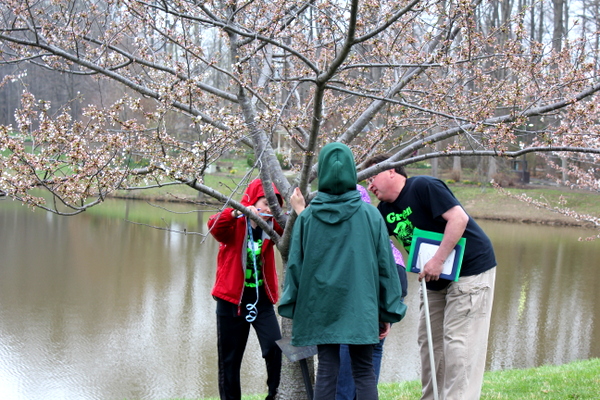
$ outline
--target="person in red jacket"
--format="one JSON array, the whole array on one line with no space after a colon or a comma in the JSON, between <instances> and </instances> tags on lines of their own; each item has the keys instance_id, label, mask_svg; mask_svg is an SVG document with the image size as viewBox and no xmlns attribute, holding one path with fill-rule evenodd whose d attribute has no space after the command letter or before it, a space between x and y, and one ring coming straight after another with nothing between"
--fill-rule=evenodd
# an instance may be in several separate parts
<instances>
[{"instance_id":1,"label":"person in red jacket","mask_svg":"<svg viewBox=\"0 0 600 400\"><path fill-rule=\"evenodd\" d=\"M216 302L218 343L219 389L221 400L241 400L240 372L242 360L251 324L255 330L266 365L268 393L267 400L273 399L277 392L280 380L282 352L276 343L281 337L280 328L273 306L278 300L278 283L273 243L268 235L253 221L231 207L210 217L207 225L212 235L220 244L217 259L217 267L215 283L211 293ZM250 183L240 203L260 216L278 233L282 234L283 230L274 220L264 193L261 180L255 179ZM274 186L279 203L283 206L283 199Z\"/></svg>"}]
</instances>

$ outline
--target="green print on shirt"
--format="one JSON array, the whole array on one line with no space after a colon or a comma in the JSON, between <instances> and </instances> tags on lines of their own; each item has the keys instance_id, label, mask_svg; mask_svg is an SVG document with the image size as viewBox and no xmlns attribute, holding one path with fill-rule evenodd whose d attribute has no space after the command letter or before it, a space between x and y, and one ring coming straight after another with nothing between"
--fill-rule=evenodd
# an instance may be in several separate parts
<instances>
[{"instance_id":1,"label":"green print on shirt","mask_svg":"<svg viewBox=\"0 0 600 400\"><path fill-rule=\"evenodd\" d=\"M257 241L251 241L248 243L246 269L245 286L255 288L258 281L258 286L262 286L263 282L261 274L261 250L263 242L261 238ZM254 263L256 259L256 268L258 277L255 276L254 269ZM253 254L253 249L254 251L254 257Z\"/></svg>"},{"instance_id":2,"label":"green print on shirt","mask_svg":"<svg viewBox=\"0 0 600 400\"><path fill-rule=\"evenodd\" d=\"M390 224L396 223L396 226L393 231L395 236L408 252L408 249L410 249L414 227L412 223L407 217L412 214L412 209L408 207L400 213L389 213L385 218L386 222Z\"/></svg>"}]
</instances>

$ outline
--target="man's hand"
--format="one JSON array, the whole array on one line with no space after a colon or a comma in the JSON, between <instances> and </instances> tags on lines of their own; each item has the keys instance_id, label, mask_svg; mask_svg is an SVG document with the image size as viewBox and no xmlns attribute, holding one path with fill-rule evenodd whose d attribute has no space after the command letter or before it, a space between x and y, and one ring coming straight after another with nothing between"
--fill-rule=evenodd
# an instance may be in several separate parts
<instances>
[{"instance_id":1,"label":"man's hand","mask_svg":"<svg viewBox=\"0 0 600 400\"><path fill-rule=\"evenodd\" d=\"M423 268L423 269L419 274L419 282L424 278L426 282L433 281L437 281L439 278L443 270L443 266L444 260L439 259L434 256L434 257L427 262Z\"/></svg>"},{"instance_id":2,"label":"man's hand","mask_svg":"<svg viewBox=\"0 0 600 400\"><path fill-rule=\"evenodd\" d=\"M457 205L451 208L441 216L447 221L442 241L434 256L425 265L419 275L419 282L423 279L427 282L438 279L443 270L443 264L454 248L465 231L469 218L463 208Z\"/></svg>"}]
</instances>

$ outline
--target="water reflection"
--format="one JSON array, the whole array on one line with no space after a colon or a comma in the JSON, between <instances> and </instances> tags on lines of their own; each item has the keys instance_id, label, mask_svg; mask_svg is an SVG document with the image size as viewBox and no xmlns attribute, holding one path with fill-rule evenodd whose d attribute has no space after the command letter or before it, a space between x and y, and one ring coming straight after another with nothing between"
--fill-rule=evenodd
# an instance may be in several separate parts
<instances>
[{"instance_id":1,"label":"water reflection","mask_svg":"<svg viewBox=\"0 0 600 400\"><path fill-rule=\"evenodd\" d=\"M491 235L499 258L510 267L498 269L498 283L492 320L493 326L488 364L490 369L520 368L546 364L559 364L578 359L597 357L600 353L598 324L600 317L597 307L598 301L598 286L599 246L595 243L576 242L577 238L586 233L572 228L556 228L507 224L492 224Z\"/></svg>"},{"instance_id":2,"label":"water reflection","mask_svg":"<svg viewBox=\"0 0 600 400\"><path fill-rule=\"evenodd\" d=\"M215 394L211 389L216 378L214 352L215 341L213 300L206 288L214 279L212 264L204 261L216 258L215 245L201 246L202 236L185 236L112 219L83 215L73 218L55 217L38 211L34 213L17 211L1 213L2 266L0 276L0 378L1 398L32 399L75 398L79 399L201 397Z\"/></svg>"},{"instance_id":3,"label":"water reflection","mask_svg":"<svg viewBox=\"0 0 600 400\"><path fill-rule=\"evenodd\" d=\"M202 398L217 395L216 333L213 301L210 295L218 246L212 239L191 233L207 234L202 213L170 215L142 202L114 201L102 206L102 211L66 218L39 211L32 212L7 199L0 201L0 399L124 399ZM596 243L577 242L577 238L589 234L576 229L493 223L482 223L494 242L499 263L488 363L490 369L519 368L600 356L600 340L598 302L598 263L600 248ZM394 326L386 344L381 379L385 382L418 378L419 368L416 334L418 295L415 277L411 276L408 299L409 313L405 321ZM265 392L264 369L256 338L252 333L243 366L243 390L248 393ZM171 229L159 230L128 222L124 219ZM184 206L171 206L181 211L190 209ZM184 230L191 234L184 235L173 232Z\"/></svg>"}]
</instances>

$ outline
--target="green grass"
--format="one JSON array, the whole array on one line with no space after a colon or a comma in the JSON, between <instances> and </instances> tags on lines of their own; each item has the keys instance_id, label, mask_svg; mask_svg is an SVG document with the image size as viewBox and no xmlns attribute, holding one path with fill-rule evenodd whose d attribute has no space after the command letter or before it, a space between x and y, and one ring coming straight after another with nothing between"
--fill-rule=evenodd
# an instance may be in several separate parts
<instances>
[{"instance_id":1,"label":"green grass","mask_svg":"<svg viewBox=\"0 0 600 400\"><path fill-rule=\"evenodd\" d=\"M212 188L227 196L230 196L242 178L244 178L249 169L245 159L222 159L220 162L233 164L233 168L229 171L223 171L205 175L203 184ZM179 198L194 199L198 196L198 192L183 184L179 185L173 185L157 188L127 191L118 191L115 195L128 198L137 198L159 200L175 200ZM245 188L238 189L233 198L239 201ZM248 179L252 179L258 176L258 171L253 171Z\"/></svg>"},{"instance_id":2,"label":"green grass","mask_svg":"<svg viewBox=\"0 0 600 400\"><path fill-rule=\"evenodd\" d=\"M473 217L483 219L487 218L518 222L557 222L563 224L578 224L573 219L548 210L540 209L504 195L487 184L467 184L463 182L449 184L450 188L466 209ZM574 210L579 213L600 216L600 210L597 205L600 198L600 193L552 187L526 186L522 188L506 188L508 192L516 195L525 194L535 200L547 202L554 206L561 206L559 201L562 197L566 202L563 206ZM238 183L247 173L249 169L245 158L220 159L220 163L232 166L231 170L205 175L204 184L215 189L228 196L235 190ZM157 188L129 191L118 191L115 195L126 198L141 199L152 201L165 200L177 201L183 199L195 201L200 199L199 193L185 185L181 184ZM409 176L430 173L428 169L412 169L408 168ZM239 201L244 188L238 188L237 192L233 195L233 199ZM256 178L258 171L254 170L248 179ZM377 204L377 200L371 195L373 204ZM202 200L213 202L205 196ZM468 177L467 170L464 178Z\"/></svg>"},{"instance_id":3,"label":"green grass","mask_svg":"<svg viewBox=\"0 0 600 400\"><path fill-rule=\"evenodd\" d=\"M600 359L583 360L559 366L545 366L530 369L487 372L484 377L481 399L486 400L500 399L507 400L541 399L548 400L585 399L598 399L600 391ZM420 383L416 381L380 385L380 400L399 400L418 399L420 395Z\"/></svg>"},{"instance_id":4,"label":"green grass","mask_svg":"<svg viewBox=\"0 0 600 400\"><path fill-rule=\"evenodd\" d=\"M542 400L598 399L600 392L600 358L578 361L559 366L545 366L528 369L485 372L481 400L515 400L538 399ZM379 385L379 400L415 400L420 398L420 381L408 381L397 383L383 383ZM241 398L244 400L263 400L266 395L246 395ZM213 398L208 400L218 400Z\"/></svg>"},{"instance_id":5,"label":"green grass","mask_svg":"<svg viewBox=\"0 0 600 400\"><path fill-rule=\"evenodd\" d=\"M536 207L505 195L491 187L480 187L457 184L450 184L450 188L469 213L477 218L496 217L500 219L520 221L560 221L564 223L575 222L573 219L555 212ZM531 187L511 188L504 189L513 195L519 195L524 194L531 199L547 203L552 207L569 208L581 214L588 214L596 217L600 217L600 209L597 204L600 199L600 193L588 191L578 191L551 187L547 188ZM561 204L561 198L565 201Z\"/></svg>"},{"instance_id":6,"label":"green grass","mask_svg":"<svg viewBox=\"0 0 600 400\"><path fill-rule=\"evenodd\" d=\"M167 227L175 222L189 230L196 229L201 221L197 211L204 210L207 208L193 207L184 203L168 203L148 201L130 202L116 201L109 199L99 206L93 207L86 212L87 215L101 218L114 219L125 219L137 223L146 224L159 227Z\"/></svg>"},{"instance_id":7,"label":"green grass","mask_svg":"<svg viewBox=\"0 0 600 400\"><path fill-rule=\"evenodd\" d=\"M545 200L552 204L558 204L562 197L568 206L574 208L579 208L583 211L590 213L598 212L597 202L600 196L600 193L589 191L573 190L551 187L547 188L533 187L526 187L522 188L505 188L506 191L512 194L518 195L523 193L532 198L539 200ZM501 194L495 189L491 187L486 187L468 186L457 184L448 185L458 198L462 201L474 200L483 197L500 200L506 197Z\"/></svg>"},{"instance_id":8,"label":"green grass","mask_svg":"<svg viewBox=\"0 0 600 400\"><path fill-rule=\"evenodd\" d=\"M560 366L544 366L536 368L521 370L496 371L485 374L482 399L505 399L509 400L526 399L560 400L571 399L598 399L600 395L600 358L574 362Z\"/></svg>"},{"instance_id":9,"label":"green grass","mask_svg":"<svg viewBox=\"0 0 600 400\"><path fill-rule=\"evenodd\" d=\"M600 358L578 361L559 366L544 366L536 368L517 370L495 371L485 373L481 399L486 400L498 399L509 400L541 399L548 400L583 399L598 399L600 392ZM380 385L380 400L399 400L418 399L420 394L420 383L416 381Z\"/></svg>"},{"instance_id":10,"label":"green grass","mask_svg":"<svg viewBox=\"0 0 600 400\"><path fill-rule=\"evenodd\" d=\"M468 169L463 169L463 178L460 182L450 183L447 177L451 172L442 170L440 179L444 180L456 196L471 213L467 205L475 205L475 212L492 213L506 209L509 213L526 211L527 215L536 207L526 205L522 202L508 197L500 193L487 182L481 183L472 171ZM519 187L506 187L506 191L513 195L519 195L524 194L535 200L544 202L556 207L566 207L575 210L580 213L600 216L597 204L600 197L600 193L591 191L575 190L566 187L544 186L537 186L532 184ZM431 171L422 169L406 168L409 176L424 174L429 175ZM556 215L547 211L546 216Z\"/></svg>"},{"instance_id":11,"label":"green grass","mask_svg":"<svg viewBox=\"0 0 600 400\"><path fill-rule=\"evenodd\" d=\"M500 193L489 185L478 185L458 183L453 183L448 185L468 212L476 218L488 218L519 222L540 222L549 221L575 225L578 223L573 219L551 211L534 207ZM527 186L523 188L507 188L506 190L515 195L525 194L535 200L546 202L553 206L565 206L580 213L596 216L600 215L599 209L597 205L600 198L600 193L588 191L570 190L566 188ZM179 185L160 188L135 191L121 191L117 194L130 198L138 198L154 200L174 200L178 198L197 199L199 194L185 185ZM234 174L227 171L206 175L204 183L229 196L246 172L248 167L244 164L245 160L230 160L233 164ZM243 190L239 190L232 198L239 200ZM561 195L566 202L564 205L560 204ZM373 204L377 204L377 200L371 195ZM252 177L257 177L255 172Z\"/></svg>"}]
</instances>

